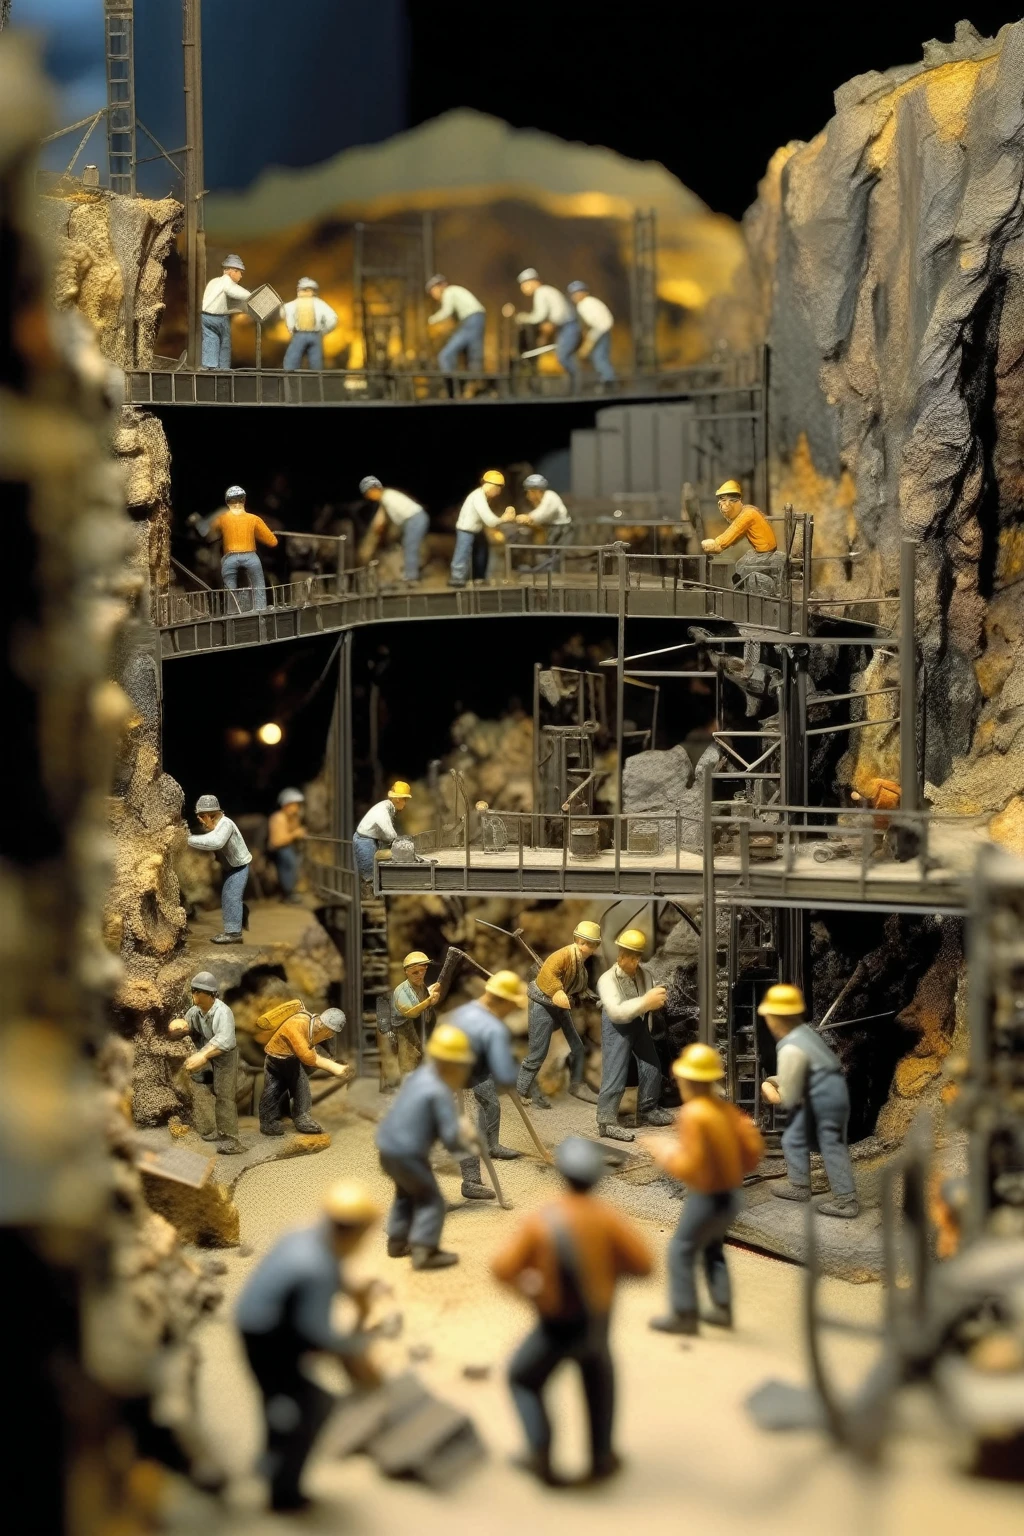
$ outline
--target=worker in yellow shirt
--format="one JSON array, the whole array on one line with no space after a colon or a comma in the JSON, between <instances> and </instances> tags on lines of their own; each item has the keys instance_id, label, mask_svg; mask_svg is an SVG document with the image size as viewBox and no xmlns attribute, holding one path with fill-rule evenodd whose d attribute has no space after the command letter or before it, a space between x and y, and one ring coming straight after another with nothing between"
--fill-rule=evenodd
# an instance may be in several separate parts
<instances>
[{"instance_id":1,"label":"worker in yellow shirt","mask_svg":"<svg viewBox=\"0 0 1024 1536\"><path fill-rule=\"evenodd\" d=\"M784 567L785 557L778 549L776 535L768 518L756 506L744 504L741 485L735 480L728 480L719 487L716 493L719 511L730 527L719 537L703 539L701 548L707 553L718 553L745 538L752 547L735 562L734 582L746 591L764 596L779 596L779 578Z\"/></svg>"},{"instance_id":2,"label":"worker in yellow shirt","mask_svg":"<svg viewBox=\"0 0 1024 1536\"><path fill-rule=\"evenodd\" d=\"M265 1084L259 1107L260 1132L265 1136L280 1136L284 1134L280 1121L285 1103L289 1104L294 1128L301 1134L320 1134L323 1128L312 1117L312 1100L307 1071L319 1069L346 1082L355 1076L355 1068L318 1052L317 1046L339 1034L346 1026L345 1014L339 1008L328 1008L318 1015L298 1007L295 1013L277 1028L265 1046Z\"/></svg>"},{"instance_id":3,"label":"worker in yellow shirt","mask_svg":"<svg viewBox=\"0 0 1024 1536\"><path fill-rule=\"evenodd\" d=\"M256 551L257 542L271 548L277 545L278 539L261 517L246 510L244 489L234 484L225 493L226 511L217 514L209 524L209 533L220 536L222 543L221 573L226 589L235 590L239 587L239 574L245 575L251 591L251 608L256 611L265 610L267 605L265 580L261 560Z\"/></svg>"}]
</instances>

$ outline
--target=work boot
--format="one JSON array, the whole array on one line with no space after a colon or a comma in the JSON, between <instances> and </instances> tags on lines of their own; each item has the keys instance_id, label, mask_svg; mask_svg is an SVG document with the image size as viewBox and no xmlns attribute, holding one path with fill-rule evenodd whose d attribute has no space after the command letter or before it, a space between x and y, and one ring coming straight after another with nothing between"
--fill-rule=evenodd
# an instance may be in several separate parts
<instances>
[{"instance_id":1,"label":"work boot","mask_svg":"<svg viewBox=\"0 0 1024 1536\"><path fill-rule=\"evenodd\" d=\"M412 1267L416 1270L438 1269L452 1266L458 1263L459 1259L457 1254L420 1244L412 1245Z\"/></svg>"},{"instance_id":2,"label":"work boot","mask_svg":"<svg viewBox=\"0 0 1024 1536\"><path fill-rule=\"evenodd\" d=\"M408 1256L411 1251L410 1245L406 1239L388 1237L387 1242L387 1256L391 1258L402 1258Z\"/></svg>"},{"instance_id":3,"label":"work boot","mask_svg":"<svg viewBox=\"0 0 1024 1536\"><path fill-rule=\"evenodd\" d=\"M212 938L212 942L219 945L226 944L239 944L243 943L243 937L242 932L230 934L222 932Z\"/></svg>"},{"instance_id":4,"label":"work boot","mask_svg":"<svg viewBox=\"0 0 1024 1536\"><path fill-rule=\"evenodd\" d=\"M203 1140L209 1142L214 1142L220 1140L220 1133L215 1130L211 1130L200 1134Z\"/></svg>"},{"instance_id":5,"label":"work boot","mask_svg":"<svg viewBox=\"0 0 1024 1536\"><path fill-rule=\"evenodd\" d=\"M689 1312L673 1312L664 1316L651 1319L648 1324L652 1330L679 1335L695 1336L699 1333L698 1314L694 1311Z\"/></svg>"},{"instance_id":6,"label":"work boot","mask_svg":"<svg viewBox=\"0 0 1024 1536\"><path fill-rule=\"evenodd\" d=\"M621 1459L614 1451L610 1451L595 1461L584 1481L589 1482L603 1481L617 1474L621 1469L623 1464Z\"/></svg>"},{"instance_id":7,"label":"work boot","mask_svg":"<svg viewBox=\"0 0 1024 1536\"><path fill-rule=\"evenodd\" d=\"M661 1127L674 1124L674 1116L670 1111L656 1107L641 1113L640 1118L642 1124Z\"/></svg>"},{"instance_id":8,"label":"work boot","mask_svg":"<svg viewBox=\"0 0 1024 1536\"><path fill-rule=\"evenodd\" d=\"M634 1133L617 1124L610 1123L603 1125L599 1123L598 1128L599 1137L626 1142L631 1142L635 1140Z\"/></svg>"},{"instance_id":9,"label":"work boot","mask_svg":"<svg viewBox=\"0 0 1024 1536\"><path fill-rule=\"evenodd\" d=\"M565 1479L556 1474L552 1468L549 1451L534 1451L530 1450L512 1457L511 1460L513 1465L537 1478L541 1482L549 1486L565 1486Z\"/></svg>"},{"instance_id":10,"label":"work boot","mask_svg":"<svg viewBox=\"0 0 1024 1536\"><path fill-rule=\"evenodd\" d=\"M722 1305L712 1302L700 1310L700 1321L710 1325L728 1329L733 1328L733 1317L731 1304Z\"/></svg>"},{"instance_id":11,"label":"work boot","mask_svg":"<svg viewBox=\"0 0 1024 1536\"><path fill-rule=\"evenodd\" d=\"M245 1154L246 1149L242 1143L236 1138L228 1137L217 1142L216 1149L218 1154L230 1156Z\"/></svg>"},{"instance_id":12,"label":"work boot","mask_svg":"<svg viewBox=\"0 0 1024 1536\"><path fill-rule=\"evenodd\" d=\"M323 1126L310 1116L305 1115L292 1119L295 1132L306 1135L318 1135L323 1134Z\"/></svg>"},{"instance_id":13,"label":"work boot","mask_svg":"<svg viewBox=\"0 0 1024 1536\"><path fill-rule=\"evenodd\" d=\"M858 1197L854 1194L843 1196L835 1196L818 1204L815 1209L817 1213L826 1216L847 1219L856 1218L860 1212Z\"/></svg>"},{"instance_id":14,"label":"work boot","mask_svg":"<svg viewBox=\"0 0 1024 1536\"><path fill-rule=\"evenodd\" d=\"M520 1158L523 1154L518 1150L507 1147L499 1143L495 1147L490 1149L490 1157L494 1160L512 1160Z\"/></svg>"},{"instance_id":15,"label":"work boot","mask_svg":"<svg viewBox=\"0 0 1024 1536\"><path fill-rule=\"evenodd\" d=\"M790 1182L784 1183L771 1183L771 1194L777 1198L806 1204L810 1199L810 1186L794 1184Z\"/></svg>"},{"instance_id":16,"label":"work boot","mask_svg":"<svg viewBox=\"0 0 1024 1536\"><path fill-rule=\"evenodd\" d=\"M461 1188L462 1196L468 1200L492 1200L496 1198L495 1192L490 1187L480 1183L468 1181L463 1181Z\"/></svg>"},{"instance_id":17,"label":"work boot","mask_svg":"<svg viewBox=\"0 0 1024 1536\"><path fill-rule=\"evenodd\" d=\"M263 1136L272 1137L283 1137L285 1133L280 1121L275 1121L260 1125L260 1132Z\"/></svg>"},{"instance_id":18,"label":"work boot","mask_svg":"<svg viewBox=\"0 0 1024 1536\"><path fill-rule=\"evenodd\" d=\"M553 1106L550 1098L538 1089L534 1089L530 1095L529 1102L535 1107L539 1109L549 1109Z\"/></svg>"},{"instance_id":19,"label":"work boot","mask_svg":"<svg viewBox=\"0 0 1024 1536\"><path fill-rule=\"evenodd\" d=\"M596 1103L598 1096L590 1086L584 1082L569 1086L569 1091L570 1095L585 1103Z\"/></svg>"}]
</instances>

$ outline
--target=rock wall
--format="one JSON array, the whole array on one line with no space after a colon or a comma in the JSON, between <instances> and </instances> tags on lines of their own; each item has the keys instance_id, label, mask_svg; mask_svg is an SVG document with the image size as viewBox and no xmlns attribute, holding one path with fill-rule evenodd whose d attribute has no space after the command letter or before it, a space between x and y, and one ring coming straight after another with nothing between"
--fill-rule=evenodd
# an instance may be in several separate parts
<instances>
[{"instance_id":1,"label":"rock wall","mask_svg":"<svg viewBox=\"0 0 1024 1536\"><path fill-rule=\"evenodd\" d=\"M921 63L855 78L835 93L836 115L809 144L790 143L775 154L744 224L751 258L750 294L772 349L773 482L776 498L815 514L815 552L840 554L854 541L866 554L848 583L839 564L821 568L837 595L897 590L899 537L919 539L918 627L926 670L925 771L937 808L987 814L992 834L1015 846L1024 838L1024 650L1024 448L1024 22L1006 26L991 40L960 22L953 44L927 43ZM869 771L852 753L844 768L850 783Z\"/></svg>"}]
</instances>

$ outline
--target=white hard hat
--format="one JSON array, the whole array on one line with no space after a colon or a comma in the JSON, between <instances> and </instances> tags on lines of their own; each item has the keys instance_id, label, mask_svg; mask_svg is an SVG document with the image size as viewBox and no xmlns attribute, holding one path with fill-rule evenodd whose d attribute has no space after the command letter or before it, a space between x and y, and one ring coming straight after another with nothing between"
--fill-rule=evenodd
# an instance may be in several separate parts
<instances>
[{"instance_id":1,"label":"white hard hat","mask_svg":"<svg viewBox=\"0 0 1024 1536\"><path fill-rule=\"evenodd\" d=\"M195 810L197 814L207 814L221 811L221 809L218 798L210 793L199 797L195 806Z\"/></svg>"},{"instance_id":2,"label":"white hard hat","mask_svg":"<svg viewBox=\"0 0 1024 1536\"><path fill-rule=\"evenodd\" d=\"M359 483L359 490L360 494L365 496L368 490L373 489L383 489L382 483L376 476L369 475L362 478Z\"/></svg>"},{"instance_id":3,"label":"white hard hat","mask_svg":"<svg viewBox=\"0 0 1024 1536\"><path fill-rule=\"evenodd\" d=\"M225 501L228 502L239 499L244 500L246 494L243 488L238 485L230 485L225 492Z\"/></svg>"},{"instance_id":4,"label":"white hard hat","mask_svg":"<svg viewBox=\"0 0 1024 1536\"><path fill-rule=\"evenodd\" d=\"M310 288L315 291L319 291L319 285L317 281L308 277L303 277L298 280L297 287L297 292L301 292L303 288Z\"/></svg>"},{"instance_id":5,"label":"white hard hat","mask_svg":"<svg viewBox=\"0 0 1024 1536\"><path fill-rule=\"evenodd\" d=\"M236 254L233 253L228 255L222 260L222 269L233 269L245 272L245 265L241 258Z\"/></svg>"},{"instance_id":6,"label":"white hard hat","mask_svg":"<svg viewBox=\"0 0 1024 1536\"><path fill-rule=\"evenodd\" d=\"M516 280L519 284L529 281L539 279L539 275L536 269L529 267L520 272Z\"/></svg>"},{"instance_id":7,"label":"white hard hat","mask_svg":"<svg viewBox=\"0 0 1024 1536\"><path fill-rule=\"evenodd\" d=\"M529 489L544 489L548 488L548 481L542 474L531 474L526 476L523 482L524 488Z\"/></svg>"},{"instance_id":8,"label":"white hard hat","mask_svg":"<svg viewBox=\"0 0 1024 1536\"><path fill-rule=\"evenodd\" d=\"M278 806L283 807L295 803L304 803L305 797L303 793L297 788L293 787L289 787L282 790L278 796Z\"/></svg>"}]
</instances>

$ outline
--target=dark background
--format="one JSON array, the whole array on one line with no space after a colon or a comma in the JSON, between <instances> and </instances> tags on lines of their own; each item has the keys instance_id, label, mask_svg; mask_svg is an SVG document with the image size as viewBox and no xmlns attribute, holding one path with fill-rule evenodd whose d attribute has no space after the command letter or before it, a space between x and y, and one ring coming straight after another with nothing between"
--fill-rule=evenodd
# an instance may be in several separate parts
<instances>
[{"instance_id":1,"label":"dark background","mask_svg":"<svg viewBox=\"0 0 1024 1536\"><path fill-rule=\"evenodd\" d=\"M833 90L858 73L918 61L924 39L951 39L956 21L965 16L986 36L1020 14L1010 6L970 4L864 4L839 8L694 6L662 0L584 6L553 0L537 8L496 0L287 0L204 0L203 31L206 184L211 191L245 187L268 165L312 165L354 145L376 142L454 108L467 106L568 139L610 147L631 158L659 160L713 208L738 217L751 202L768 160L778 145L815 135L833 114ZM104 104L102 0L14 0L13 20L47 31L47 64L62 90L58 121L68 123ZM180 0L136 0L137 114L169 150L182 143ZM69 160L76 138L55 147L47 164ZM102 141L97 135L84 158L102 162ZM168 190L163 167L156 167L152 192Z\"/></svg>"}]
</instances>

